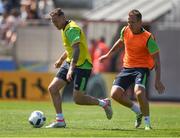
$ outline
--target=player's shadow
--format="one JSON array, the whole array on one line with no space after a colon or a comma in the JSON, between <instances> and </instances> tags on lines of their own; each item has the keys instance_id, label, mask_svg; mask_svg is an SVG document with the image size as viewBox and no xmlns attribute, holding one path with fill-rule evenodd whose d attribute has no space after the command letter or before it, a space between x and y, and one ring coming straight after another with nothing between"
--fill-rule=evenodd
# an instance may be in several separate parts
<instances>
[{"instance_id":1,"label":"player's shadow","mask_svg":"<svg viewBox=\"0 0 180 138\"><path fill-rule=\"evenodd\" d=\"M74 129L79 129L77 130L81 129L85 130L83 129L96 130L109 131L137 131L135 129L131 129L117 128L83 128L71 127L67 127L65 128Z\"/></svg>"},{"instance_id":2,"label":"player's shadow","mask_svg":"<svg viewBox=\"0 0 180 138\"><path fill-rule=\"evenodd\" d=\"M114 128L110 129L112 128L106 129L108 128L104 128L100 129L95 129L98 130L103 130L108 131L106 130L113 131L136 131L133 129L128 129L118 128Z\"/></svg>"}]
</instances>

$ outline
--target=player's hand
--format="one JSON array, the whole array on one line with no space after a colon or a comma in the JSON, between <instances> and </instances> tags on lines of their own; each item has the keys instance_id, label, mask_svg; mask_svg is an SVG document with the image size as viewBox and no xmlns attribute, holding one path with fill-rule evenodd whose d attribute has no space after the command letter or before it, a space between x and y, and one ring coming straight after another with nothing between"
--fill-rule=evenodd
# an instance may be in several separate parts
<instances>
[{"instance_id":1,"label":"player's hand","mask_svg":"<svg viewBox=\"0 0 180 138\"><path fill-rule=\"evenodd\" d=\"M54 65L55 68L59 68L62 64L62 62L58 60L57 60Z\"/></svg>"},{"instance_id":2,"label":"player's hand","mask_svg":"<svg viewBox=\"0 0 180 138\"><path fill-rule=\"evenodd\" d=\"M160 80L156 80L155 83L155 87L159 94L160 94L164 93L165 89L165 87L161 81Z\"/></svg>"},{"instance_id":3,"label":"player's hand","mask_svg":"<svg viewBox=\"0 0 180 138\"><path fill-rule=\"evenodd\" d=\"M70 67L66 76L66 78L68 82L72 81L72 79L73 71Z\"/></svg>"},{"instance_id":4,"label":"player's hand","mask_svg":"<svg viewBox=\"0 0 180 138\"><path fill-rule=\"evenodd\" d=\"M102 55L101 58L100 56L98 60L101 62L102 62L109 57L108 56L106 53L105 55Z\"/></svg>"}]
</instances>

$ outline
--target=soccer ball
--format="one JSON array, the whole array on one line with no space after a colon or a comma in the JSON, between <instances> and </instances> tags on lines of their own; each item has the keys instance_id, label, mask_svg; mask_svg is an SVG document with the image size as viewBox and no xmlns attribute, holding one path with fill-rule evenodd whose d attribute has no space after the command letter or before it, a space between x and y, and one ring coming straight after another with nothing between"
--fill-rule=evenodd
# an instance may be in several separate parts
<instances>
[{"instance_id":1,"label":"soccer ball","mask_svg":"<svg viewBox=\"0 0 180 138\"><path fill-rule=\"evenodd\" d=\"M46 118L44 115L45 114L41 111L40 111L36 110L38 111L33 111L30 116L28 120L31 125L36 128L40 128L41 127L45 124Z\"/></svg>"}]
</instances>

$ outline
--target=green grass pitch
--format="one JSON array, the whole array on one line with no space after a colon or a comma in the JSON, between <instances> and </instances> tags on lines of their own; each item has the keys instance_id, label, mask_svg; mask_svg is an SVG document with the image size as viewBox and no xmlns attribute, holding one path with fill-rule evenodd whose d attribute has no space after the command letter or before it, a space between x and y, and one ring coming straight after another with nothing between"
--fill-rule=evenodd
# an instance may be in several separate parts
<instances>
[{"instance_id":1,"label":"green grass pitch","mask_svg":"<svg viewBox=\"0 0 180 138\"><path fill-rule=\"evenodd\" d=\"M40 128L32 128L28 121L28 117L33 110L40 110L44 112L47 119L45 126L54 119L55 113L54 109L51 102L38 102L16 101L0 101L0 137L180 137L180 104L168 103L150 103L151 115L151 119L153 130L147 131L144 130L144 124L138 129L134 129L134 121L135 117L133 113L128 109L114 102L112 103L113 109L114 114L112 120L107 120L104 112L102 108L94 106L80 106L73 103L63 103L63 109L67 126L66 128L46 129L44 127Z\"/></svg>"}]
</instances>

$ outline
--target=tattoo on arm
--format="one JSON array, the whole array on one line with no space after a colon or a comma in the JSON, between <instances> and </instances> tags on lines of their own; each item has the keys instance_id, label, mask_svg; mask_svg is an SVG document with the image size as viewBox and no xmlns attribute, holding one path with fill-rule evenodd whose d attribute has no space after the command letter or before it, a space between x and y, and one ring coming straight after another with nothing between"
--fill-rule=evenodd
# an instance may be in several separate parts
<instances>
[{"instance_id":1,"label":"tattoo on arm","mask_svg":"<svg viewBox=\"0 0 180 138\"><path fill-rule=\"evenodd\" d=\"M72 71L75 67L77 62L78 62L80 51L79 47L79 43L77 43L73 45L73 56L72 60L70 64L70 68Z\"/></svg>"},{"instance_id":2,"label":"tattoo on arm","mask_svg":"<svg viewBox=\"0 0 180 138\"><path fill-rule=\"evenodd\" d=\"M73 48L74 49L72 62L75 64L76 64L79 58L80 51L79 47L79 43L78 43L74 45Z\"/></svg>"}]
</instances>

